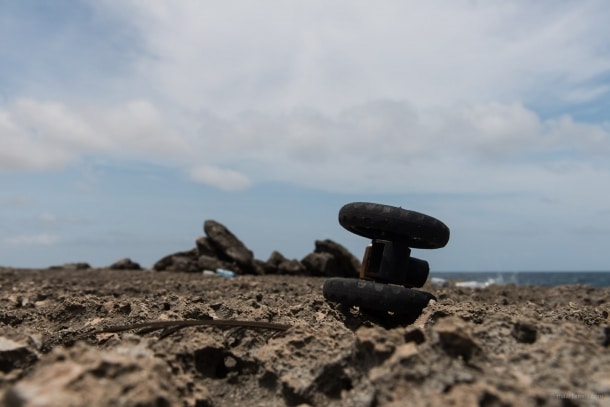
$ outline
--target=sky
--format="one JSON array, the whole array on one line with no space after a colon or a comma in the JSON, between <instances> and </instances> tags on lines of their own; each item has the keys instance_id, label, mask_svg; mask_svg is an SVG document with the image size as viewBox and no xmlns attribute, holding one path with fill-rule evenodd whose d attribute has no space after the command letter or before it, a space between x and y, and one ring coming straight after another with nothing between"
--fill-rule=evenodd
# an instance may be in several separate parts
<instances>
[{"instance_id":1,"label":"sky","mask_svg":"<svg viewBox=\"0 0 610 407\"><path fill-rule=\"evenodd\" d=\"M274 0L245 1L151 0L0 0L0 266L39 267L82 261L101 268L127 256L147 268L167 254L192 249L206 219L216 219L232 231L263 261L275 250L298 260L313 250L315 239L334 239L360 258L368 241L344 230L337 221L338 210L348 202L365 201L397 206L434 216L449 226L452 238L444 249L412 251L414 256L428 261L433 271L610 270L610 8L605 0L478 1L348 0L293 2Z\"/></svg>"}]
</instances>

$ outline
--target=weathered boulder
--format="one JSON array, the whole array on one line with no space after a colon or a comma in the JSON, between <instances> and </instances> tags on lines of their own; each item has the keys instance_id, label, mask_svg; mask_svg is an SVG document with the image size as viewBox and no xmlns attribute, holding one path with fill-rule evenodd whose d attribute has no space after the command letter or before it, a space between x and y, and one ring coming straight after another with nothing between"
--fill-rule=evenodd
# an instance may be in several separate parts
<instances>
[{"instance_id":1,"label":"weathered boulder","mask_svg":"<svg viewBox=\"0 0 610 407\"><path fill-rule=\"evenodd\" d=\"M67 263L62 265L54 266L49 267L49 269L56 269L75 270L86 270L91 269L91 267L89 263L83 262L77 262L75 263Z\"/></svg>"},{"instance_id":2,"label":"weathered boulder","mask_svg":"<svg viewBox=\"0 0 610 407\"><path fill-rule=\"evenodd\" d=\"M279 265L283 262L289 260L279 252L277 251L273 251L268 259L266 263L270 268L277 269Z\"/></svg>"},{"instance_id":3,"label":"weathered boulder","mask_svg":"<svg viewBox=\"0 0 610 407\"><path fill-rule=\"evenodd\" d=\"M322 241L318 239L315 243L315 251L304 257L301 262L311 275L350 277L357 277L360 267L360 261L343 246L331 240L327 239Z\"/></svg>"},{"instance_id":4,"label":"weathered boulder","mask_svg":"<svg viewBox=\"0 0 610 407\"><path fill-rule=\"evenodd\" d=\"M315 276L330 276L337 275L338 266L336 261L334 257L329 253L314 253L309 254L302 259L301 262L309 274Z\"/></svg>"},{"instance_id":5,"label":"weathered boulder","mask_svg":"<svg viewBox=\"0 0 610 407\"><path fill-rule=\"evenodd\" d=\"M277 270L276 268L271 266L265 261L259 259L255 259L254 261L256 266L258 270L260 270L259 274L264 274L262 275L269 274L277 274Z\"/></svg>"},{"instance_id":6,"label":"weathered boulder","mask_svg":"<svg viewBox=\"0 0 610 407\"><path fill-rule=\"evenodd\" d=\"M196 245L199 255L205 255L213 257L218 257L219 253L215 248L207 237L199 237L196 241Z\"/></svg>"},{"instance_id":7,"label":"weathered boulder","mask_svg":"<svg viewBox=\"0 0 610 407\"><path fill-rule=\"evenodd\" d=\"M303 275L308 274L306 268L302 263L295 259L288 259L279 252L274 250L264 265L265 272L268 274L278 274L299 275Z\"/></svg>"},{"instance_id":8,"label":"weathered boulder","mask_svg":"<svg viewBox=\"0 0 610 407\"><path fill-rule=\"evenodd\" d=\"M216 250L220 254L219 258L224 261L223 256L235 262L239 267L240 274L257 274L258 270L255 264L253 252L248 249L243 242L239 239L227 228L223 225L213 220L206 220L204 223L204 230L210 243Z\"/></svg>"},{"instance_id":9,"label":"weathered boulder","mask_svg":"<svg viewBox=\"0 0 610 407\"><path fill-rule=\"evenodd\" d=\"M208 270L215 271L219 269L224 269L233 271L238 273L239 269L233 263L229 263L221 260L216 257L211 256L207 255L201 255L198 259L198 264L201 270Z\"/></svg>"},{"instance_id":10,"label":"weathered boulder","mask_svg":"<svg viewBox=\"0 0 610 407\"><path fill-rule=\"evenodd\" d=\"M171 254L162 258L153 265L153 270L158 271L183 272L201 272L202 270L198 263L199 254L197 249L195 248L190 251Z\"/></svg>"},{"instance_id":11,"label":"weathered boulder","mask_svg":"<svg viewBox=\"0 0 610 407\"><path fill-rule=\"evenodd\" d=\"M278 271L280 274L299 275L303 275L307 274L306 269L298 260L294 259L290 259L283 262L278 265Z\"/></svg>"},{"instance_id":12,"label":"weathered boulder","mask_svg":"<svg viewBox=\"0 0 610 407\"><path fill-rule=\"evenodd\" d=\"M110 269L119 270L140 270L142 269L140 265L136 262L135 262L128 258L124 258L116 262L109 266Z\"/></svg>"},{"instance_id":13,"label":"weathered boulder","mask_svg":"<svg viewBox=\"0 0 610 407\"><path fill-rule=\"evenodd\" d=\"M350 277L357 277L360 271L361 263L359 259L343 246L329 239L324 240L317 240L315 243L315 253L328 253L333 256L337 265L336 273L331 274L335 276Z\"/></svg>"}]
</instances>

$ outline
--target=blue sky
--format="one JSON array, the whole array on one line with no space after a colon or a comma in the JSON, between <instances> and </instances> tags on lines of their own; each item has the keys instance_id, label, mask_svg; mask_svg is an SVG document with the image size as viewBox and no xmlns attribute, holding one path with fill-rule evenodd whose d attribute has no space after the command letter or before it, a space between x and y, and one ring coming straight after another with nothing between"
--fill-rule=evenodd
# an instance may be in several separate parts
<instances>
[{"instance_id":1,"label":"blue sky","mask_svg":"<svg viewBox=\"0 0 610 407\"><path fill-rule=\"evenodd\" d=\"M0 9L0 266L40 267L82 260L101 267L127 256L147 267L166 254L192 248L206 218L225 223L264 261L274 249L296 259L312 251L315 239L334 238L360 257L367 241L342 230L337 221L338 208L351 201L370 201L405 207L435 216L451 227L451 240L445 249L413 253L429 261L433 270L610 270L610 81L610 9L605 1L334 1L282 2L270 1L55 0L3 0Z\"/></svg>"}]
</instances>

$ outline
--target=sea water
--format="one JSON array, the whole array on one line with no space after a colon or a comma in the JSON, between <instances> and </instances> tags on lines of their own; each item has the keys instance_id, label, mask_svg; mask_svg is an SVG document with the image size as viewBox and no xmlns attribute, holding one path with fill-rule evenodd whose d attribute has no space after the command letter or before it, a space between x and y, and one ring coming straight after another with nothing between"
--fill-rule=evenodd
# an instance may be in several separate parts
<instances>
[{"instance_id":1,"label":"sea water","mask_svg":"<svg viewBox=\"0 0 610 407\"><path fill-rule=\"evenodd\" d=\"M437 272L431 271L430 276L430 280L432 284L442 285L449 281L454 281L458 286L474 288L481 288L493 285L515 284L516 285L536 285L547 286L570 285L578 284L596 287L610 287L610 271L578 272L563 271L559 272L546 271L540 272L523 271L499 272Z\"/></svg>"}]
</instances>

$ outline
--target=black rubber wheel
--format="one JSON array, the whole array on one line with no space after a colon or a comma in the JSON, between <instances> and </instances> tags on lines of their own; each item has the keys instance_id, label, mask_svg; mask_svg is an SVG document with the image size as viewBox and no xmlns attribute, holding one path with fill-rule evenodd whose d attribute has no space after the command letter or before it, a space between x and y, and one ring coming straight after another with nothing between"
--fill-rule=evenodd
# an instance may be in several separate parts
<instances>
[{"instance_id":1,"label":"black rubber wheel","mask_svg":"<svg viewBox=\"0 0 610 407\"><path fill-rule=\"evenodd\" d=\"M336 302L350 306L358 306L364 309L385 312L392 312L396 314L412 315L421 313L431 299L436 299L432 294L400 286L378 283L371 281L359 279L341 278L328 278L323 285L323 294L326 299L332 302Z\"/></svg>"},{"instance_id":2,"label":"black rubber wheel","mask_svg":"<svg viewBox=\"0 0 610 407\"><path fill-rule=\"evenodd\" d=\"M449 228L442 222L430 216L421 213L383 204L355 202L344 205L339 212L339 222L343 227L351 232L366 238L406 242L410 248L431 249L444 247L448 242L450 233Z\"/></svg>"}]
</instances>

